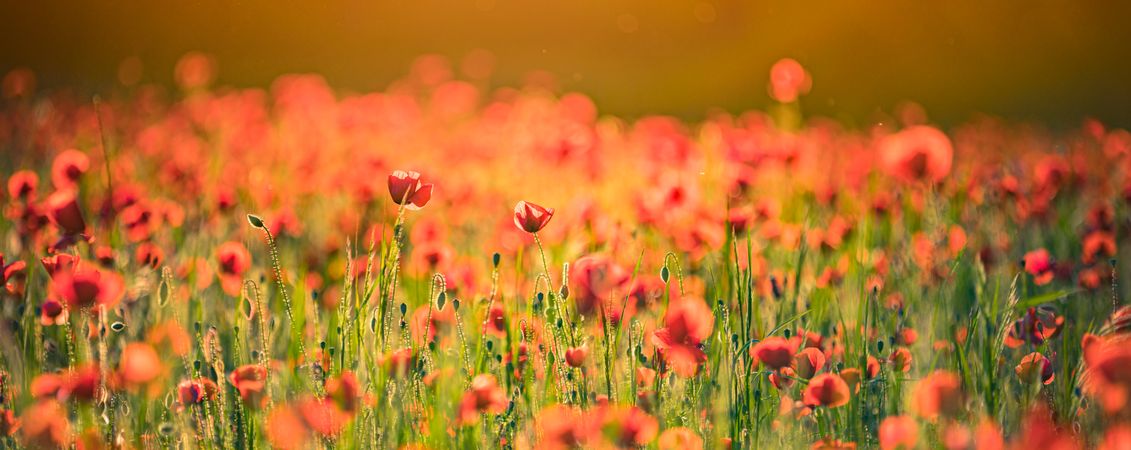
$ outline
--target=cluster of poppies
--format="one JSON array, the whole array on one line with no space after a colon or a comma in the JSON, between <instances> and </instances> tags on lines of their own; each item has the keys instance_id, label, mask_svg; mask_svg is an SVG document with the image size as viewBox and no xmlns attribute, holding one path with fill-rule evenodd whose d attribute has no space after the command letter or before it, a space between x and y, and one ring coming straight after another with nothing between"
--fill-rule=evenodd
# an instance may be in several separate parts
<instances>
[{"instance_id":1,"label":"cluster of poppies","mask_svg":"<svg viewBox=\"0 0 1131 450\"><path fill-rule=\"evenodd\" d=\"M560 93L544 73L520 87L491 88L479 53L456 65L437 55L419 58L408 75L380 92L341 95L317 75L283 75L268 89L213 88L218 66L209 56L192 52L175 66L178 91L138 85L94 105L64 92L36 93L30 70L8 73L0 113L1 166L6 185L0 230L0 448L112 449L200 446L211 448L879 448L884 449L1129 448L1131 437L1131 313L1123 243L1131 227L1131 133L1091 120L1070 132L986 118L944 130L912 103L857 129L801 114L814 77L796 59L781 60L769 70L773 112L716 113L695 124L660 115L632 120L605 115L582 93Z\"/></svg>"}]
</instances>

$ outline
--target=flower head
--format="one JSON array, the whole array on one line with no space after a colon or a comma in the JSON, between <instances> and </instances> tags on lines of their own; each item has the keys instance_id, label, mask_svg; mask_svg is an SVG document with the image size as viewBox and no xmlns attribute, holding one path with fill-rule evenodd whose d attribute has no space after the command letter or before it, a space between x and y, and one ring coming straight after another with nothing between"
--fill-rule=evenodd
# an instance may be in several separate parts
<instances>
[{"instance_id":1,"label":"flower head","mask_svg":"<svg viewBox=\"0 0 1131 450\"><path fill-rule=\"evenodd\" d=\"M519 229L529 233L536 233L546 226L554 214L554 208L547 208L525 201L519 201L514 208L514 223Z\"/></svg>"},{"instance_id":2,"label":"flower head","mask_svg":"<svg viewBox=\"0 0 1131 450\"><path fill-rule=\"evenodd\" d=\"M433 184L421 182L421 173L413 171L396 170L388 176L388 188L393 201L399 205L403 205L406 209L413 210L418 210L422 208L427 204L431 197L433 192Z\"/></svg>"}]
</instances>

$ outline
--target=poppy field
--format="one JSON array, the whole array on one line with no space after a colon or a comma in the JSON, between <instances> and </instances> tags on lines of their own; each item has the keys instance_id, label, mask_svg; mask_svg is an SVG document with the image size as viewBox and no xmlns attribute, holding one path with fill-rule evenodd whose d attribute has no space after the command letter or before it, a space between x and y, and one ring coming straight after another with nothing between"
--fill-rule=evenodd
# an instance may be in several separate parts
<instances>
[{"instance_id":1,"label":"poppy field","mask_svg":"<svg viewBox=\"0 0 1131 450\"><path fill-rule=\"evenodd\" d=\"M282 75L268 88L234 88L213 83L217 66L207 54L189 53L175 67L176 88L142 85L92 99L66 90L35 90L35 74L19 69L4 75L0 127L3 220L0 224L0 447L16 449L239 449L496 448L1131 449L1131 324L1125 259L1131 197L1131 133L1091 119L1063 130L986 117L948 128L932 124L925 110L910 103L858 127L806 114L799 101L818 80L792 58L770 66L772 108L691 121L663 116L624 118L601 113L601 103L536 76L519 86L498 87L440 57L421 57L404 77L378 92L336 91L319 75Z\"/></svg>"}]
</instances>

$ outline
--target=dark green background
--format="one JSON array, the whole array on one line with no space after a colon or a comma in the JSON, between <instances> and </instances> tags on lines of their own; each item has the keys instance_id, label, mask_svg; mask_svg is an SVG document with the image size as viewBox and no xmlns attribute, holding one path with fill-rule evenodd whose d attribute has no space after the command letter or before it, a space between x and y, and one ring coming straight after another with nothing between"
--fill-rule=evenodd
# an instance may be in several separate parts
<instances>
[{"instance_id":1,"label":"dark green background","mask_svg":"<svg viewBox=\"0 0 1131 450\"><path fill-rule=\"evenodd\" d=\"M603 112L633 116L657 112L698 119L716 106L733 111L767 106L767 69L779 57L794 56L811 70L814 90L803 102L805 110L862 125L902 100L918 100L937 123L952 124L983 112L1060 127L1076 126L1087 115L1124 127L1131 125L1131 2L1049 1L703 1L410 0L393 2L187 1L3 2L0 20L0 71L24 65L37 71L41 86L105 91L114 85L119 61L135 55L145 63L144 80L170 83L173 62L188 49L214 53L220 64L220 83L262 87L282 72L320 72L337 88L352 90L377 89L404 73L414 56L429 51L458 57L477 47L493 51L498 60L495 84L514 84L530 69L547 69L559 75L564 88L590 94Z\"/></svg>"}]
</instances>

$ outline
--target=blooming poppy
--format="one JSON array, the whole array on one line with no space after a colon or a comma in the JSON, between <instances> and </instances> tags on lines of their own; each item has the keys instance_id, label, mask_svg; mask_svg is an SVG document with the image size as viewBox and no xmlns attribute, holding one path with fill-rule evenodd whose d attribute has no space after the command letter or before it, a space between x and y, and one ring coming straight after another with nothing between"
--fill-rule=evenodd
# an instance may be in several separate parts
<instances>
[{"instance_id":1,"label":"blooming poppy","mask_svg":"<svg viewBox=\"0 0 1131 450\"><path fill-rule=\"evenodd\" d=\"M711 309L701 300L694 298L687 298L673 301L665 315L665 327L653 332L652 341L662 355L666 363L672 367L678 374L688 377L692 376L698 371L699 365L706 361L706 354L700 347L701 343L709 337L713 329L714 319Z\"/></svg>"},{"instance_id":2,"label":"blooming poppy","mask_svg":"<svg viewBox=\"0 0 1131 450\"><path fill-rule=\"evenodd\" d=\"M902 449L909 450L914 449L918 440L919 431L918 426L914 418L907 416L892 416L884 419L881 424L878 432L881 450L893 450Z\"/></svg>"},{"instance_id":3,"label":"blooming poppy","mask_svg":"<svg viewBox=\"0 0 1131 450\"><path fill-rule=\"evenodd\" d=\"M498 385L494 376L489 374L480 374L473 379L469 390L465 392L460 403L457 421L461 424L472 424L478 421L479 413L499 414L506 410L508 400L504 391Z\"/></svg>"},{"instance_id":4,"label":"blooming poppy","mask_svg":"<svg viewBox=\"0 0 1131 450\"><path fill-rule=\"evenodd\" d=\"M266 384L268 373L266 368L260 365L250 364L241 366L234 370L229 376L229 382L235 387L241 398L245 403L255 407L261 407L266 401Z\"/></svg>"},{"instance_id":5,"label":"blooming poppy","mask_svg":"<svg viewBox=\"0 0 1131 450\"><path fill-rule=\"evenodd\" d=\"M399 377L404 376L416 367L416 360L412 348L406 347L390 353L382 358L382 365L390 376Z\"/></svg>"},{"instance_id":6,"label":"blooming poppy","mask_svg":"<svg viewBox=\"0 0 1131 450\"><path fill-rule=\"evenodd\" d=\"M802 401L806 406L815 407L822 406L832 408L839 407L847 404L850 398L850 392L849 387L845 381L839 375L830 373L823 373L812 378L804 391Z\"/></svg>"},{"instance_id":7,"label":"blooming poppy","mask_svg":"<svg viewBox=\"0 0 1131 450\"><path fill-rule=\"evenodd\" d=\"M294 408L287 405L274 408L266 417L264 432L272 447L281 450L298 450L303 449L311 433L301 417Z\"/></svg>"},{"instance_id":8,"label":"blooming poppy","mask_svg":"<svg viewBox=\"0 0 1131 450\"><path fill-rule=\"evenodd\" d=\"M942 181L951 171L954 150L950 140L941 130L925 125L915 125L886 137L880 143L882 165L894 178L907 182L925 181L935 183Z\"/></svg>"},{"instance_id":9,"label":"blooming poppy","mask_svg":"<svg viewBox=\"0 0 1131 450\"><path fill-rule=\"evenodd\" d=\"M321 436L330 437L337 436L349 421L351 417L348 413L339 408L337 404L330 399L307 396L295 401L294 407L308 428Z\"/></svg>"},{"instance_id":10,"label":"blooming poppy","mask_svg":"<svg viewBox=\"0 0 1131 450\"><path fill-rule=\"evenodd\" d=\"M1023 316L1013 323L1005 337L1004 341L1005 345L1011 348L1016 348L1026 343L1034 345L1040 345L1046 341L1057 336L1063 327L1065 320L1064 316L1059 316L1049 306L1029 307Z\"/></svg>"},{"instance_id":11,"label":"blooming poppy","mask_svg":"<svg viewBox=\"0 0 1131 450\"><path fill-rule=\"evenodd\" d=\"M820 349L813 347L807 347L795 355L793 365L798 377L805 379L811 378L825 366L826 358L824 354Z\"/></svg>"},{"instance_id":12,"label":"blooming poppy","mask_svg":"<svg viewBox=\"0 0 1131 450\"><path fill-rule=\"evenodd\" d=\"M536 233L546 226L554 214L554 208L547 208L531 203L524 201L519 201L514 208L514 223L516 227L528 233Z\"/></svg>"},{"instance_id":13,"label":"blooming poppy","mask_svg":"<svg viewBox=\"0 0 1131 450\"><path fill-rule=\"evenodd\" d=\"M1051 259L1050 253L1044 247L1027 253L1023 257L1024 270L1034 277L1034 283L1038 285L1048 284L1054 277L1053 265Z\"/></svg>"},{"instance_id":14,"label":"blooming poppy","mask_svg":"<svg viewBox=\"0 0 1131 450\"><path fill-rule=\"evenodd\" d=\"M1031 383L1039 381L1046 385L1050 384L1054 381L1055 375L1052 365L1049 359L1036 351L1022 358L1020 362L1015 368L1016 374L1023 383Z\"/></svg>"},{"instance_id":15,"label":"blooming poppy","mask_svg":"<svg viewBox=\"0 0 1131 450\"><path fill-rule=\"evenodd\" d=\"M554 449L563 449L578 448L590 438L590 429L578 410L562 404L553 404L542 409L537 415L536 426L540 440L537 448Z\"/></svg>"},{"instance_id":16,"label":"blooming poppy","mask_svg":"<svg viewBox=\"0 0 1131 450\"><path fill-rule=\"evenodd\" d=\"M754 346L752 352L756 359L764 365L772 370L777 370L792 365L794 353L796 350L796 344L791 340L780 337L774 336L761 341Z\"/></svg>"},{"instance_id":17,"label":"blooming poppy","mask_svg":"<svg viewBox=\"0 0 1131 450\"><path fill-rule=\"evenodd\" d=\"M898 347L893 350L889 358L894 370L906 373L910 371L913 359L910 350L905 347Z\"/></svg>"},{"instance_id":18,"label":"blooming poppy","mask_svg":"<svg viewBox=\"0 0 1131 450\"><path fill-rule=\"evenodd\" d=\"M578 259L570 268L570 280L574 286L571 292L577 306L578 313L588 315L597 310L599 305L607 303L627 285L632 275L605 255L590 255ZM616 302L616 314L620 313L620 302Z\"/></svg>"},{"instance_id":19,"label":"blooming poppy","mask_svg":"<svg viewBox=\"0 0 1131 450\"><path fill-rule=\"evenodd\" d=\"M589 352L588 348L585 345L580 347L570 348L565 351L565 357L569 366L576 368L582 367L584 364Z\"/></svg>"},{"instance_id":20,"label":"blooming poppy","mask_svg":"<svg viewBox=\"0 0 1131 450\"><path fill-rule=\"evenodd\" d=\"M54 298L46 298L40 308L40 323L45 326L56 325L62 325L67 323L68 314L64 305Z\"/></svg>"},{"instance_id":21,"label":"blooming poppy","mask_svg":"<svg viewBox=\"0 0 1131 450\"><path fill-rule=\"evenodd\" d=\"M940 416L949 417L959 414L964 409L965 399L960 378L952 372L940 370L928 375L919 381L915 388L912 398L912 408L922 417L932 420Z\"/></svg>"},{"instance_id":22,"label":"blooming poppy","mask_svg":"<svg viewBox=\"0 0 1131 450\"><path fill-rule=\"evenodd\" d=\"M41 262L48 274L53 277L56 273L61 271L64 272L72 270L76 265L79 262L77 258L69 254L63 253L57 254L42 258Z\"/></svg>"},{"instance_id":23,"label":"blooming poppy","mask_svg":"<svg viewBox=\"0 0 1131 450\"><path fill-rule=\"evenodd\" d=\"M361 389L359 382L353 372L349 371L343 371L342 373L327 380L325 384L326 392L327 397L334 401L337 406L343 411L349 413L353 413L357 410Z\"/></svg>"},{"instance_id":24,"label":"blooming poppy","mask_svg":"<svg viewBox=\"0 0 1131 450\"><path fill-rule=\"evenodd\" d=\"M68 149L56 156L53 162L51 172L53 185L57 189L68 189L75 188L81 176L89 170L90 164L89 158L86 154L75 149Z\"/></svg>"},{"instance_id":25,"label":"blooming poppy","mask_svg":"<svg viewBox=\"0 0 1131 450\"><path fill-rule=\"evenodd\" d=\"M433 192L433 184L421 182L421 173L413 171L396 170L388 176L388 188L393 201L399 205L403 205L406 209L413 210L418 210L422 208L427 204L431 197Z\"/></svg>"},{"instance_id":26,"label":"blooming poppy","mask_svg":"<svg viewBox=\"0 0 1131 450\"><path fill-rule=\"evenodd\" d=\"M76 235L83 234L86 230L86 224L74 190L65 189L56 191L46 198L43 204L48 217L52 223L56 225L64 235Z\"/></svg>"},{"instance_id":27,"label":"blooming poppy","mask_svg":"<svg viewBox=\"0 0 1131 450\"><path fill-rule=\"evenodd\" d=\"M72 271L57 271L52 281L52 289L72 308L90 308L95 306L114 307L121 299L125 291L125 283L122 276L112 271L96 269L88 266L80 265Z\"/></svg>"},{"instance_id":28,"label":"blooming poppy","mask_svg":"<svg viewBox=\"0 0 1131 450\"><path fill-rule=\"evenodd\" d=\"M146 343L135 342L126 345L121 356L118 372L124 382L131 385L140 385L150 383L159 377L163 371L163 366L155 349L150 345Z\"/></svg>"},{"instance_id":29,"label":"blooming poppy","mask_svg":"<svg viewBox=\"0 0 1131 450\"><path fill-rule=\"evenodd\" d=\"M607 405L596 409L593 414L597 416L601 433L609 442L620 448L632 448L646 446L655 438L659 428L658 420L641 409L635 406Z\"/></svg>"},{"instance_id":30,"label":"blooming poppy","mask_svg":"<svg viewBox=\"0 0 1131 450\"><path fill-rule=\"evenodd\" d=\"M72 441L73 437L67 411L59 402L52 400L39 400L25 411L21 417L21 423L20 434L25 444L35 448L64 448Z\"/></svg>"},{"instance_id":31,"label":"blooming poppy","mask_svg":"<svg viewBox=\"0 0 1131 450\"><path fill-rule=\"evenodd\" d=\"M238 295L242 287L243 279L243 274L251 267L251 255L245 246L241 243L233 241L222 243L216 250L216 257L219 264L219 274L223 290L229 295L234 296Z\"/></svg>"},{"instance_id":32,"label":"blooming poppy","mask_svg":"<svg viewBox=\"0 0 1131 450\"><path fill-rule=\"evenodd\" d=\"M210 401L215 399L218 393L219 389L215 382L206 378L199 378L195 379L182 381L177 387L177 396L178 402L182 405L192 405L201 403L207 400Z\"/></svg>"},{"instance_id":33,"label":"blooming poppy","mask_svg":"<svg viewBox=\"0 0 1131 450\"><path fill-rule=\"evenodd\" d=\"M38 176L35 172L28 170L21 170L14 173L9 177L7 186L9 195L12 199L18 199L27 202L35 198L39 180Z\"/></svg>"}]
</instances>

